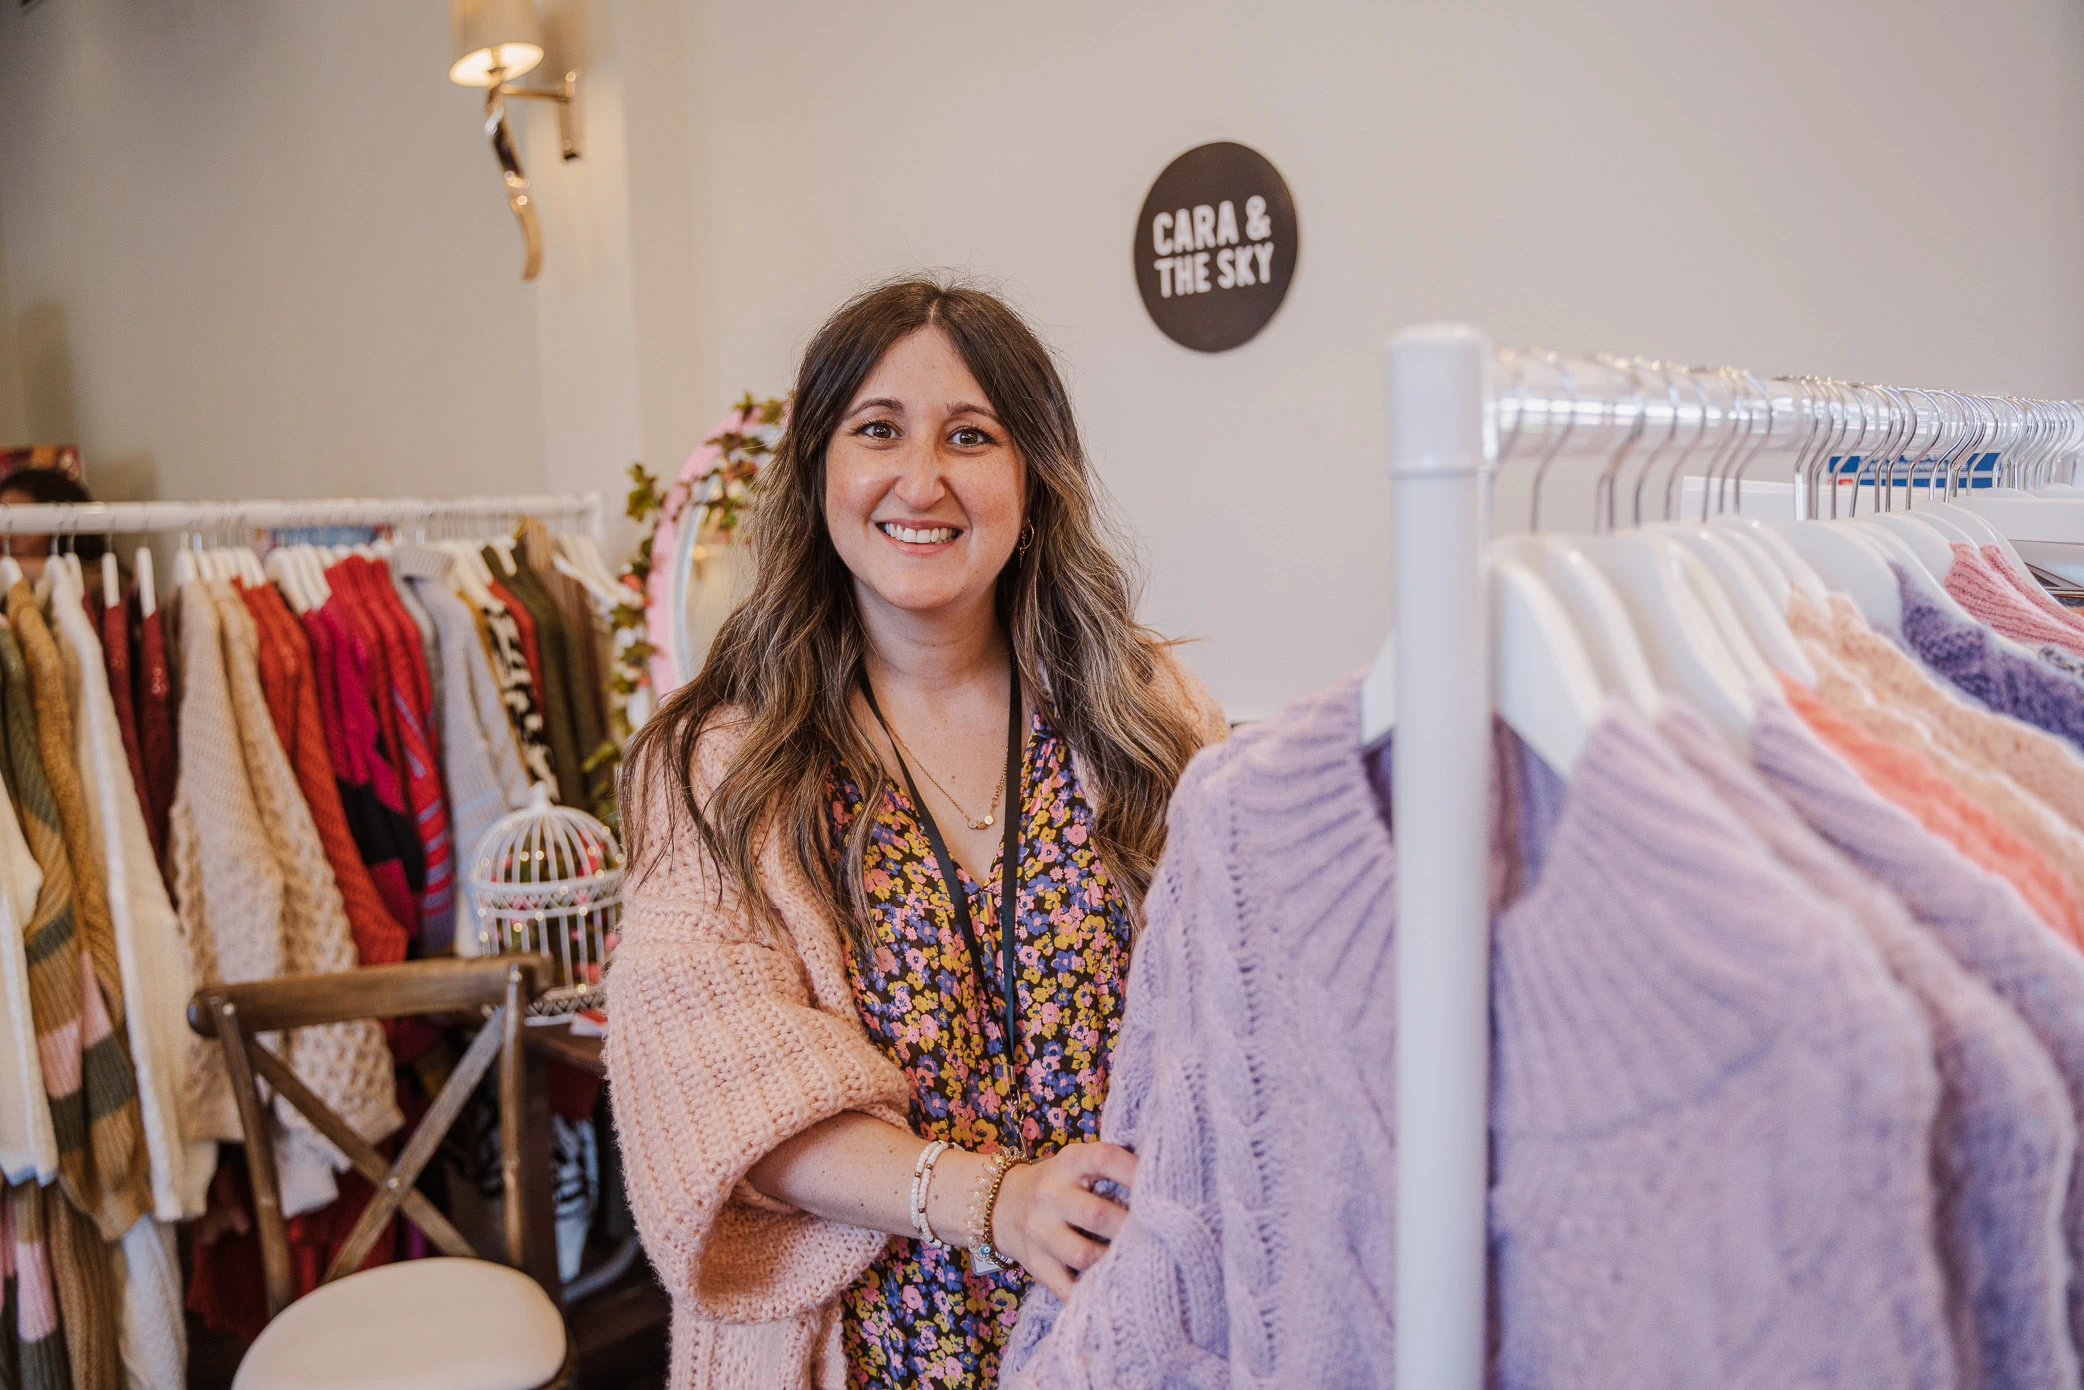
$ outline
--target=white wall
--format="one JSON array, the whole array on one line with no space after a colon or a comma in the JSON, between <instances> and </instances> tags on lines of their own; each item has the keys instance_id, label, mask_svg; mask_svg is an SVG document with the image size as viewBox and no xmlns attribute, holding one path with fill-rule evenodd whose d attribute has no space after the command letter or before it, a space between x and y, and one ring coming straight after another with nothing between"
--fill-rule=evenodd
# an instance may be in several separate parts
<instances>
[{"instance_id":1,"label":"white wall","mask_svg":"<svg viewBox=\"0 0 2084 1390\"><path fill-rule=\"evenodd\" d=\"M0 316L0 373L17 358L17 427L39 442L80 442L96 489L109 496L240 496L542 488L546 470L534 297L518 280L520 248L477 122L478 97L447 82L447 9L431 1L122 3L118 0L47 0L31 10L0 6L0 193L8 302Z\"/></svg>"},{"instance_id":2,"label":"white wall","mask_svg":"<svg viewBox=\"0 0 2084 1390\"><path fill-rule=\"evenodd\" d=\"M1991 0L1968 11L1932 0L1759 0L1745 5L1599 0L1565 6L1385 3L1062 3L1030 7L925 0L903 7L689 0L698 164L700 393L719 404L739 388L778 388L816 320L861 282L911 266L959 266L999 280L1066 355L1092 453L1147 549L1151 622L1208 640L1188 655L1235 714L1262 714L1368 660L1389 619L1380 349L1396 326L1446 316L1479 322L1501 341L2024 393L2077 394L2084 378L2084 13L2066 0ZM1180 151L1216 138L1250 143L1281 168L1297 200L1302 250L1287 304L1255 342L1216 358L1177 348L1146 319L1130 275L1132 225L1150 181Z\"/></svg>"},{"instance_id":3,"label":"white wall","mask_svg":"<svg viewBox=\"0 0 2084 1390\"><path fill-rule=\"evenodd\" d=\"M920 0L894 7L791 0L545 0L556 47L586 74L588 159L559 167L546 109L525 113L523 140L549 237L544 280L520 285L518 242L477 127L477 99L448 83L441 0L47 1L0 13L0 433L77 438L105 491L163 496L596 487L614 494L632 457L668 472L740 391L781 389L810 330L847 292L899 269L952 265L1001 284L1064 353L1093 453L1146 553L1150 621L1206 640L1189 655L1236 714L1259 715L1367 660L1389 616L1379 361L1389 331L1423 318L1470 318L1502 341L2026 393L2084 393L2084 14L2066 0L1666 3L1590 0L1569 7L1295 0L1285 5L1067 0L1046 8ZM1303 245L1288 303L1255 343L1214 358L1178 349L1146 320L1130 274L1132 224L1149 183L1176 153L1214 138L1251 143L1283 169L1298 202Z\"/></svg>"}]
</instances>

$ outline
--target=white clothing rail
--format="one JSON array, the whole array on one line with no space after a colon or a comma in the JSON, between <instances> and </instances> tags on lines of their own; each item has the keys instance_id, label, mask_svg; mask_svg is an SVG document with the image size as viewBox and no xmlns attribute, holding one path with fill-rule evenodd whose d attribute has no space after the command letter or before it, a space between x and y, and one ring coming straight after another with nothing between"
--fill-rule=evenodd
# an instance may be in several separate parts
<instances>
[{"instance_id":1,"label":"white clothing rail","mask_svg":"<svg viewBox=\"0 0 2084 1390\"><path fill-rule=\"evenodd\" d=\"M1396 827L1396 1382L1401 1390L1481 1390L1485 1371L1489 1060L1490 613L1484 576L1488 470L1498 451L1489 399L1493 352L1488 340L1469 327L1429 326L1401 332L1390 344L1387 373L1389 458L1395 509L1395 740L1392 772Z\"/></svg>"},{"instance_id":2,"label":"white clothing rail","mask_svg":"<svg viewBox=\"0 0 2084 1390\"><path fill-rule=\"evenodd\" d=\"M399 529L445 521L527 516L572 519L585 527L598 543L602 542L602 505L599 492L578 493L418 497L272 499L31 504L0 506L0 536L21 534L90 535L161 533L216 529L269 530L302 527L378 525Z\"/></svg>"}]
</instances>

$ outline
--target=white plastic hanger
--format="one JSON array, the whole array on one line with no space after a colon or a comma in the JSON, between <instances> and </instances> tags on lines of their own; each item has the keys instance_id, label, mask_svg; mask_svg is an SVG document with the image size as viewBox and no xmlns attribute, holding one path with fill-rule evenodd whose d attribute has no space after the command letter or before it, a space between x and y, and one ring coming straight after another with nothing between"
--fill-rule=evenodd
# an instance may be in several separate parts
<instances>
[{"instance_id":1,"label":"white plastic hanger","mask_svg":"<svg viewBox=\"0 0 2084 1390\"><path fill-rule=\"evenodd\" d=\"M1606 697L1576 628L1538 574L1508 555L1494 550L1486 558L1493 642L1492 677L1494 706L1500 718L1552 769L1567 777L1575 767L1603 713ZM1395 721L1395 642L1393 637L1382 648L1362 687L1362 744L1366 747L1391 732Z\"/></svg>"},{"instance_id":2,"label":"white plastic hanger","mask_svg":"<svg viewBox=\"0 0 2084 1390\"><path fill-rule=\"evenodd\" d=\"M148 544L139 544L133 558L133 565L136 576L141 614L148 618L156 614L157 608L153 553Z\"/></svg>"},{"instance_id":3,"label":"white plastic hanger","mask_svg":"<svg viewBox=\"0 0 2084 1390\"><path fill-rule=\"evenodd\" d=\"M1755 710L1751 690L1759 679L1770 680L1770 673L1748 669L1740 654L1731 650L1725 623L1703 602L1703 590L1712 591L1713 579L1699 572L1700 563L1667 537L1636 531L1582 539L1577 543L1613 585L1628 612L1661 687L1680 695L1734 742L1747 736Z\"/></svg>"},{"instance_id":4,"label":"white plastic hanger","mask_svg":"<svg viewBox=\"0 0 2084 1390\"><path fill-rule=\"evenodd\" d=\"M119 605L122 601L122 592L120 578L120 567L113 549L105 549L101 557L102 605L105 610Z\"/></svg>"},{"instance_id":5,"label":"white plastic hanger","mask_svg":"<svg viewBox=\"0 0 2084 1390\"><path fill-rule=\"evenodd\" d=\"M1646 717L1654 717L1665 701L1625 605L1601 571L1567 537L1525 534L1502 537L1491 543L1490 552L1538 575L1572 624L1602 691Z\"/></svg>"},{"instance_id":6,"label":"white plastic hanger","mask_svg":"<svg viewBox=\"0 0 2084 1390\"><path fill-rule=\"evenodd\" d=\"M1817 676L1786 621L1788 580L1780 576L1777 599L1739 548L1740 536L1687 523L1664 523L1657 527L1701 561L1713 578L1757 652L1769 667L1811 687Z\"/></svg>"}]
</instances>

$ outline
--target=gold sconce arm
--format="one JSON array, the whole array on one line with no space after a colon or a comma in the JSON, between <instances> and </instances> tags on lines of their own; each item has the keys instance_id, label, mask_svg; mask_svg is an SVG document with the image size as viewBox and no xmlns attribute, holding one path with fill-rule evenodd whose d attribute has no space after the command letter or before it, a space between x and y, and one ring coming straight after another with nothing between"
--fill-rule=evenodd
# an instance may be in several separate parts
<instances>
[{"instance_id":1,"label":"gold sconce arm","mask_svg":"<svg viewBox=\"0 0 2084 1390\"><path fill-rule=\"evenodd\" d=\"M509 206L518 221L524 240L524 281L532 281L539 276L542 258L542 232L532 190L519 161L506 119L505 101L512 96L557 102L563 158L568 161L579 157L576 111L576 72L566 72L561 90L541 91L522 88L496 80L486 90L485 132L499 165Z\"/></svg>"},{"instance_id":2,"label":"gold sconce arm","mask_svg":"<svg viewBox=\"0 0 2084 1390\"><path fill-rule=\"evenodd\" d=\"M501 96L549 101L557 104L562 157L568 161L579 158L581 154L576 97L577 71L566 71L560 88L548 90L531 89L503 83L494 88Z\"/></svg>"}]
</instances>

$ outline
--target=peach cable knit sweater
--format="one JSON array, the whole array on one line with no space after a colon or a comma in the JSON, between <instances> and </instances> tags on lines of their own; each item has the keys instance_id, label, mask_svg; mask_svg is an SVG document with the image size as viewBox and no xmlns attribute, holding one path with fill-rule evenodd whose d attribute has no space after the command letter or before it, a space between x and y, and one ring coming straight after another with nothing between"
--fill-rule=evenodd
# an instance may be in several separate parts
<instances>
[{"instance_id":1,"label":"peach cable knit sweater","mask_svg":"<svg viewBox=\"0 0 2084 1390\"><path fill-rule=\"evenodd\" d=\"M1839 654L1825 642L1805 639L1804 646L1818 674L1816 693L1835 710L1876 737L1919 755L1961 794L1985 808L2021 839L2035 848L2061 880L2064 894L2063 917L2050 923L2084 947L2084 835L1986 760L1963 751L1941 736L1916 713L1882 701L1860 674L1839 660Z\"/></svg>"},{"instance_id":2,"label":"peach cable knit sweater","mask_svg":"<svg viewBox=\"0 0 2084 1390\"><path fill-rule=\"evenodd\" d=\"M736 886L722 876L679 815L675 789L662 775L649 782L640 803L659 855L629 890L616 957L607 982L611 1019L605 1053L631 1203L647 1253L673 1302L670 1390L843 1386L837 1297L881 1251L886 1235L819 1218L758 1194L743 1180L753 1165L781 1142L834 1115L853 1110L905 1127L910 1097L904 1074L866 1037L853 1002L840 932L787 847L770 834L760 849L761 878L787 929L781 941L756 934ZM692 771L698 800L705 800L735 756L743 726L726 718L703 734ZM1194 713L1209 743L1228 732L1219 710L1193 675L1169 659L1162 671L1181 707Z\"/></svg>"}]
</instances>

